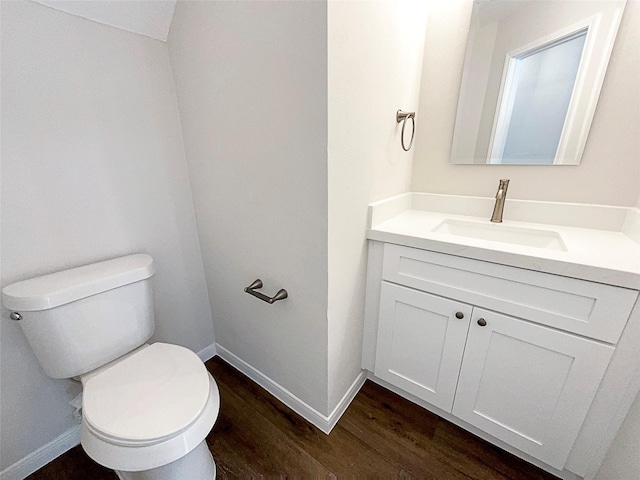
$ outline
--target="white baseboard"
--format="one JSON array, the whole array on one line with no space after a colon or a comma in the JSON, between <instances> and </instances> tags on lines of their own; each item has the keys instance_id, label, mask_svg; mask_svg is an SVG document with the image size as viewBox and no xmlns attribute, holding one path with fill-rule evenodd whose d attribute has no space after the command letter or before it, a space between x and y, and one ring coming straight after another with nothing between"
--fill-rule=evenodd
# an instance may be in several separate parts
<instances>
[{"instance_id":1,"label":"white baseboard","mask_svg":"<svg viewBox=\"0 0 640 480\"><path fill-rule=\"evenodd\" d=\"M328 418L329 429L325 433L330 433L349 406L367 379L367 374L365 370L361 370L360 372L331 413Z\"/></svg>"},{"instance_id":2,"label":"white baseboard","mask_svg":"<svg viewBox=\"0 0 640 480\"><path fill-rule=\"evenodd\" d=\"M360 389L366 379L366 373L361 371L336 407L328 416L321 413L277 383L231 352L220 345L216 344L217 354L224 360L266 390L272 395L322 431L326 434L329 434Z\"/></svg>"},{"instance_id":3,"label":"white baseboard","mask_svg":"<svg viewBox=\"0 0 640 480\"><path fill-rule=\"evenodd\" d=\"M215 342L214 344L209 345L198 352L197 353L197 354L202 361L205 362L217 355L216 346Z\"/></svg>"},{"instance_id":4,"label":"white baseboard","mask_svg":"<svg viewBox=\"0 0 640 480\"><path fill-rule=\"evenodd\" d=\"M65 432L56 438L0 472L0 480L21 480L33 473L64 453L80 443L80 425L76 425Z\"/></svg>"}]
</instances>

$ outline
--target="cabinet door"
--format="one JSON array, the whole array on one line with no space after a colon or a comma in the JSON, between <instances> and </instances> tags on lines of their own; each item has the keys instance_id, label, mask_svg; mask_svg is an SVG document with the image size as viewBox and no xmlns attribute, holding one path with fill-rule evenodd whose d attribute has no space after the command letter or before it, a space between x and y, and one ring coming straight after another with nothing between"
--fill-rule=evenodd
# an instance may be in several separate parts
<instances>
[{"instance_id":1,"label":"cabinet door","mask_svg":"<svg viewBox=\"0 0 640 480\"><path fill-rule=\"evenodd\" d=\"M535 324L476 308L473 312L453 410L454 415L490 434L558 469L562 469L600 383L614 350L611 346Z\"/></svg>"},{"instance_id":2,"label":"cabinet door","mask_svg":"<svg viewBox=\"0 0 640 480\"><path fill-rule=\"evenodd\" d=\"M453 401L472 309L469 305L464 304L385 282L382 284L375 368L376 376L450 413Z\"/></svg>"}]
</instances>

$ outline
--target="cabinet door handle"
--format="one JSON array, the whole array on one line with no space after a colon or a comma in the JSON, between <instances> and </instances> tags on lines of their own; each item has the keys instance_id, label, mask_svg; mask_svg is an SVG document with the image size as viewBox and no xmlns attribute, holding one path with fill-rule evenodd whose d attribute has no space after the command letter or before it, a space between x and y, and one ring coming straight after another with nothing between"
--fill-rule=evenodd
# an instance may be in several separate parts
<instances>
[{"instance_id":1,"label":"cabinet door handle","mask_svg":"<svg viewBox=\"0 0 640 480\"><path fill-rule=\"evenodd\" d=\"M482 327L486 326L487 324L486 320L483 318L481 318L477 320L477 324Z\"/></svg>"},{"instance_id":2,"label":"cabinet door handle","mask_svg":"<svg viewBox=\"0 0 640 480\"><path fill-rule=\"evenodd\" d=\"M458 319L463 319L464 317L464 316L463 312L460 312L460 311L456 313L455 316Z\"/></svg>"}]
</instances>

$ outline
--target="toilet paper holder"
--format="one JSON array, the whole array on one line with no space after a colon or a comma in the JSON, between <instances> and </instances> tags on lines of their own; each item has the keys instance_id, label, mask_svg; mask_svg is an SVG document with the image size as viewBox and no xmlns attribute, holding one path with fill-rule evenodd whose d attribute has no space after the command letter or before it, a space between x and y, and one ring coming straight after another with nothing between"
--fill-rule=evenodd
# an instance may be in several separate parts
<instances>
[{"instance_id":1,"label":"toilet paper holder","mask_svg":"<svg viewBox=\"0 0 640 480\"><path fill-rule=\"evenodd\" d=\"M244 289L245 292L270 304L272 304L277 301L286 299L288 296L288 292L284 289L280 289L272 298L256 290L263 287L263 282L259 279L257 279Z\"/></svg>"}]
</instances>

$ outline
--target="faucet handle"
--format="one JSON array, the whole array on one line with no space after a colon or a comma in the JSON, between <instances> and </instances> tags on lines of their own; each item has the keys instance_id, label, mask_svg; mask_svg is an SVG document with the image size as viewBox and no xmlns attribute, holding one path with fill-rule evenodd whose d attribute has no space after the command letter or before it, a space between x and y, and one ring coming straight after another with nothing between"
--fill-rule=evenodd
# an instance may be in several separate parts
<instances>
[{"instance_id":1,"label":"faucet handle","mask_svg":"<svg viewBox=\"0 0 640 480\"><path fill-rule=\"evenodd\" d=\"M510 180L508 179L500 179L499 181L499 185L497 194L496 198L505 198L507 193L508 185Z\"/></svg>"}]
</instances>

